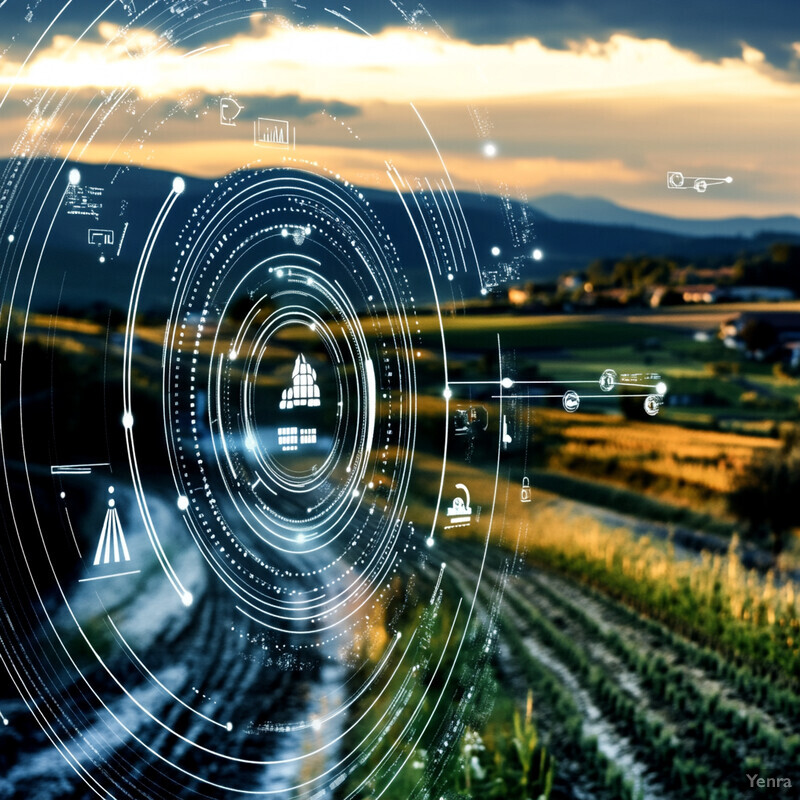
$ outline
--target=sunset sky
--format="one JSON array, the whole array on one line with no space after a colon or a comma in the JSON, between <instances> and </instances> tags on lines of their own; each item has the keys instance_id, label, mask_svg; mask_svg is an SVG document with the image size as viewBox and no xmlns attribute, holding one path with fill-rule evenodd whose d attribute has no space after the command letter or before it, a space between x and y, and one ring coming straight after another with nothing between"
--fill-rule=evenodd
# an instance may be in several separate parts
<instances>
[{"instance_id":1,"label":"sunset sky","mask_svg":"<svg viewBox=\"0 0 800 800\"><path fill-rule=\"evenodd\" d=\"M555 192L603 196L630 207L687 217L800 213L800 3L777 1L638 3L631 0L499 0L490 4L469 0L435 0L424 8L374 0L344 5L308 1L305 9L269 2L266 16L260 2L220 3L190 35L172 36L169 4L146 25L120 34L126 16L116 4L102 17L103 4L72 3L47 32L62 3L40 2L28 23L21 0L0 2L0 98L11 88L0 114L0 154L44 145L51 151L78 156L90 161L131 161L208 176L219 175L258 158L274 163L283 153L253 146L251 125L257 115L289 119L296 128L298 147L291 155L325 164L358 182L389 187L381 165L388 158L405 174L420 177L437 168L437 156L410 105L419 108L459 189L534 197ZM132 89L90 141L80 140L79 120L105 94L121 87ZM734 177L733 184L710 188L705 195L666 189L666 172L673 168L691 176ZM219 125L219 101L226 94L244 106L236 127ZM66 89L69 102L52 113ZM496 155L486 155L487 142L496 146Z\"/></svg>"}]
</instances>

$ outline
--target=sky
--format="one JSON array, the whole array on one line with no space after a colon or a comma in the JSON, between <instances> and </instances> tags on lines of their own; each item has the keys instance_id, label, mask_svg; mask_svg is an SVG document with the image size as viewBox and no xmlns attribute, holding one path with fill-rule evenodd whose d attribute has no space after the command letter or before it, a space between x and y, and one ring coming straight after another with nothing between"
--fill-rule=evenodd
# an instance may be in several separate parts
<instances>
[{"instance_id":1,"label":"sky","mask_svg":"<svg viewBox=\"0 0 800 800\"><path fill-rule=\"evenodd\" d=\"M433 0L424 7L394 0L303 3L237 0L188 0L159 4L141 18L135 6L103 3L0 0L0 99L0 154L42 150L98 162L131 162L215 177L254 160L281 164L287 152L253 145L253 122L259 116L290 120L297 144L288 157L320 163L358 183L390 188L384 165L387 159L406 176L423 179L439 170L439 157L411 104L420 112L458 189L533 199L552 192L602 196L629 207L686 218L799 213L800 159L800 4L792 0L693 0L667 4L624 0ZM694 177L733 177L733 183L710 187L705 194L667 189L669 169ZM235 125L220 125L219 98L233 97L242 108ZM103 124L81 129L93 111ZM122 86L129 91L112 109Z\"/></svg>"}]
</instances>

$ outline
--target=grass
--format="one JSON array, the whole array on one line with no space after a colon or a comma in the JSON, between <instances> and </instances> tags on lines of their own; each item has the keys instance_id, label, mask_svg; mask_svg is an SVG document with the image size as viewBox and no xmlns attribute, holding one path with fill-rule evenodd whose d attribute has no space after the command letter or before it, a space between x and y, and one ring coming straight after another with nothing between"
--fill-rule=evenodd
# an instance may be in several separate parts
<instances>
[{"instance_id":1,"label":"grass","mask_svg":"<svg viewBox=\"0 0 800 800\"><path fill-rule=\"evenodd\" d=\"M796 379L774 376L772 365L745 360L740 352L728 350L716 337L707 342L694 341L691 334L694 329L716 330L722 320L751 309L749 304L727 308L673 309L629 315L611 314L514 316L482 315L443 318L449 358L470 351L494 353L498 333L503 349L517 349L517 365L521 374L532 369L551 378L581 380L596 378L610 365L619 371L651 369L662 374L670 387L670 393L694 396L693 404L680 410L681 418L712 426L715 420L707 411L748 418L767 413L777 419L797 419L800 412L796 399L798 383ZM439 317L425 316L420 319L420 329L424 335L438 332ZM710 369L715 364L728 365L731 374L715 374ZM751 390L756 392L755 408Z\"/></svg>"},{"instance_id":2,"label":"grass","mask_svg":"<svg viewBox=\"0 0 800 800\"><path fill-rule=\"evenodd\" d=\"M457 345L458 349L487 350L487 335L491 338L490 347L495 345L497 333L504 347L544 349L561 348L567 349L627 347L638 338L682 339L683 334L645 323L633 323L611 319L601 321L595 316L475 316L444 317L443 324L449 345ZM438 317L429 316L420 318L420 330L424 333L431 334L438 330Z\"/></svg>"},{"instance_id":3,"label":"grass","mask_svg":"<svg viewBox=\"0 0 800 800\"><path fill-rule=\"evenodd\" d=\"M552 408L537 411L535 422L536 435L543 444L537 448L537 464L548 468L537 473L537 480L543 488L561 495L655 521L728 535L744 526L733 513L730 498L759 465L779 452L783 444L781 437L790 435L794 425L788 423L782 427L776 423L747 432L693 429L668 421L672 415L669 410L664 413L664 422L627 420L620 416L593 414L565 415Z\"/></svg>"}]
</instances>

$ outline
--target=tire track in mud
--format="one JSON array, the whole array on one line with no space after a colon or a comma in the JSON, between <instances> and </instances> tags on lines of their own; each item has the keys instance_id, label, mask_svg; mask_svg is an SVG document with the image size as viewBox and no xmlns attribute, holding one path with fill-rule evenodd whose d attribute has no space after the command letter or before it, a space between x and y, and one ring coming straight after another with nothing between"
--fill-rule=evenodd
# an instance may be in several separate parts
<instances>
[{"instance_id":1,"label":"tire track in mud","mask_svg":"<svg viewBox=\"0 0 800 800\"><path fill-rule=\"evenodd\" d=\"M298 782L303 763L294 761L278 767L242 763L233 759L263 761L296 757L309 749L311 738L306 730L270 734L260 724L267 720L278 725L307 717L312 699L325 694L333 703L347 674L341 669L321 671L321 658L315 654L301 662L280 659L273 645L268 653L253 643L261 639L263 628L235 610L235 597L202 563L192 605L176 614L154 615L151 630L148 619L137 619L139 594L164 583L159 570L142 574L135 590L126 589L117 606L109 611L124 634L130 621L136 631L130 643L141 662L186 704L222 724L232 722L232 731L215 726L175 701L151 680L124 648L115 648L107 664L126 689L167 726L199 745L227 753L231 759L214 759L195 746L175 736L133 706L96 662L88 667L86 678L112 699L108 704L155 753L151 752L114 724L78 676L64 666L52 698L88 735L87 741L103 741L102 756L87 744L80 759L90 778L108 786L110 775L119 788L114 796L197 797L198 788L207 798L228 798L231 793L177 774L161 758L218 783L246 790L278 789ZM0 799L75 800L87 797L88 788L56 750L19 700L1 701L0 706L7 715L13 711L12 726L0 728L4 768L0 781ZM332 746L322 755L328 765L338 760L338 746ZM95 618L113 640L115 633L104 616ZM168 501L150 497L152 506L169 505ZM200 561L200 555L189 549L186 557ZM289 634L284 645L298 637Z\"/></svg>"}]
</instances>

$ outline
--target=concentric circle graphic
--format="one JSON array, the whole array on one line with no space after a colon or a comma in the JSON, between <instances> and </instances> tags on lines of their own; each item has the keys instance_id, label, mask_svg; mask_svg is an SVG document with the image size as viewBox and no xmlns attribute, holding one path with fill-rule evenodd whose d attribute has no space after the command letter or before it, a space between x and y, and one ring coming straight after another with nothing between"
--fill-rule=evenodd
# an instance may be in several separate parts
<instances>
[{"instance_id":1,"label":"concentric circle graphic","mask_svg":"<svg viewBox=\"0 0 800 800\"><path fill-rule=\"evenodd\" d=\"M311 633L385 579L397 552L402 513L414 460L415 359L408 313L414 309L407 287L398 282L399 261L389 238L357 192L328 177L297 169L256 171L218 184L201 204L209 210L179 239L179 264L165 288L174 288L163 383L171 467L178 480L180 497L187 497L186 522L201 552L221 578L254 613L266 614L278 628L302 619ZM298 583L285 600L268 556L275 552L304 566L282 576Z\"/></svg>"},{"instance_id":2,"label":"concentric circle graphic","mask_svg":"<svg viewBox=\"0 0 800 800\"><path fill-rule=\"evenodd\" d=\"M369 142L369 124L326 103L312 112L292 95L257 95L192 84L194 72L213 72L252 31L316 33L313 14L368 39L367 24L320 4L272 11L260 3L187 1L72 8L30 14L58 39L64 69L85 41L114 69L37 94L13 85L1 103L24 102L27 114L0 190L2 345L3 564L0 568L0 658L21 703L1 712L47 756L17 782L40 797L266 797L329 798L446 796L445 778L467 729L476 727L491 709L500 599L527 523L505 487L524 486L532 420L528 398L516 383L513 348L492 331L478 354L460 345L471 304L484 302L520 265L479 256L469 223L480 211L465 209L426 117L411 103L390 124L417 146L422 166L413 174ZM515 228L519 252L533 253L528 223ZM508 547L499 567L486 564L489 542ZM453 542L463 539L478 568L466 569ZM393 5L399 24L418 30L421 23ZM280 67L265 49L263 70Z\"/></svg>"}]
</instances>

